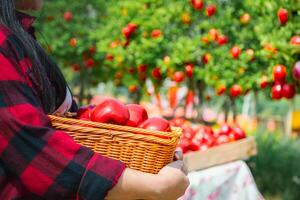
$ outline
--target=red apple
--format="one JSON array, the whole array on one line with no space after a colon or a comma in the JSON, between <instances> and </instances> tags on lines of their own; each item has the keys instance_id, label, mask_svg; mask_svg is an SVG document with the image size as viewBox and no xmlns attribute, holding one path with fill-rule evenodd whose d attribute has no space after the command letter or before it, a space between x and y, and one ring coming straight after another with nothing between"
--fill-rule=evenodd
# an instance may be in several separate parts
<instances>
[{"instance_id":1,"label":"red apple","mask_svg":"<svg viewBox=\"0 0 300 200\"><path fill-rule=\"evenodd\" d=\"M95 107L95 105L90 105L86 106L80 107L78 111L77 112L77 119L84 120L91 120L91 115L93 111L93 110Z\"/></svg>"},{"instance_id":2,"label":"red apple","mask_svg":"<svg viewBox=\"0 0 300 200\"><path fill-rule=\"evenodd\" d=\"M234 129L233 127L233 132L234 138L235 140L239 140L245 138L246 138L246 134L245 133L241 128L237 127L235 127Z\"/></svg>"},{"instance_id":3,"label":"red apple","mask_svg":"<svg viewBox=\"0 0 300 200\"><path fill-rule=\"evenodd\" d=\"M232 58L237 59L241 53L241 49L237 46L233 46L230 51Z\"/></svg>"},{"instance_id":4,"label":"red apple","mask_svg":"<svg viewBox=\"0 0 300 200\"><path fill-rule=\"evenodd\" d=\"M222 135L218 136L216 140L216 144L219 145L227 143L231 142L230 141L229 136L227 135Z\"/></svg>"},{"instance_id":5,"label":"red apple","mask_svg":"<svg viewBox=\"0 0 300 200\"><path fill-rule=\"evenodd\" d=\"M64 20L66 21L70 21L73 19L73 15L72 12L68 11L64 13Z\"/></svg>"},{"instance_id":6,"label":"red apple","mask_svg":"<svg viewBox=\"0 0 300 200\"><path fill-rule=\"evenodd\" d=\"M242 89L240 85L236 84L234 85L230 88L230 93L232 97L236 97L240 95L242 91Z\"/></svg>"},{"instance_id":7,"label":"red apple","mask_svg":"<svg viewBox=\"0 0 300 200\"><path fill-rule=\"evenodd\" d=\"M294 46L299 46L300 44L300 36L293 36L290 41L290 44Z\"/></svg>"},{"instance_id":8,"label":"red apple","mask_svg":"<svg viewBox=\"0 0 300 200\"><path fill-rule=\"evenodd\" d=\"M176 71L178 72L175 72L172 78L172 80L178 83L182 82L184 79L184 73L180 71Z\"/></svg>"},{"instance_id":9,"label":"red apple","mask_svg":"<svg viewBox=\"0 0 300 200\"><path fill-rule=\"evenodd\" d=\"M250 14L248 13L244 13L240 18L240 22L243 24L248 24L250 22L251 18Z\"/></svg>"},{"instance_id":10,"label":"red apple","mask_svg":"<svg viewBox=\"0 0 300 200\"><path fill-rule=\"evenodd\" d=\"M148 115L145 109L141 106L137 104L128 104L126 106L129 112L130 116L128 121L126 125L129 126L136 127L140 125L140 124L148 119Z\"/></svg>"},{"instance_id":11,"label":"red apple","mask_svg":"<svg viewBox=\"0 0 300 200\"><path fill-rule=\"evenodd\" d=\"M298 81L300 81L300 61L298 61L294 64L292 74L294 79Z\"/></svg>"},{"instance_id":12,"label":"red apple","mask_svg":"<svg viewBox=\"0 0 300 200\"><path fill-rule=\"evenodd\" d=\"M263 89L267 87L268 85L268 80L266 76L262 76L260 83L260 88Z\"/></svg>"},{"instance_id":13,"label":"red apple","mask_svg":"<svg viewBox=\"0 0 300 200\"><path fill-rule=\"evenodd\" d=\"M201 10L203 6L203 0L191 0L191 3L194 9L199 10Z\"/></svg>"},{"instance_id":14,"label":"red apple","mask_svg":"<svg viewBox=\"0 0 300 200\"><path fill-rule=\"evenodd\" d=\"M278 20L281 25L285 25L287 23L288 19L288 10L283 8L280 8L277 13Z\"/></svg>"},{"instance_id":15,"label":"red apple","mask_svg":"<svg viewBox=\"0 0 300 200\"><path fill-rule=\"evenodd\" d=\"M169 132L171 131L170 124L170 122L163 118L159 117L152 117L145 121L141 124L138 126L141 128L152 130L162 131Z\"/></svg>"},{"instance_id":16,"label":"red apple","mask_svg":"<svg viewBox=\"0 0 300 200\"><path fill-rule=\"evenodd\" d=\"M129 119L129 112L127 107L121 102L115 99L109 98L103 101L95 107L92 113L91 118L92 121L104 123L109 123L121 125L126 125L126 124Z\"/></svg>"},{"instance_id":17,"label":"red apple","mask_svg":"<svg viewBox=\"0 0 300 200\"><path fill-rule=\"evenodd\" d=\"M282 90L282 96L288 99L291 99L295 96L296 90L295 86L293 84L289 84L287 83L283 85Z\"/></svg>"},{"instance_id":18,"label":"red apple","mask_svg":"<svg viewBox=\"0 0 300 200\"><path fill-rule=\"evenodd\" d=\"M279 64L273 67L273 78L274 82L284 83L286 78L287 73L286 72L286 67L283 65Z\"/></svg>"},{"instance_id":19,"label":"red apple","mask_svg":"<svg viewBox=\"0 0 300 200\"><path fill-rule=\"evenodd\" d=\"M161 30L157 29L153 30L151 34L152 38L159 38L160 37L162 33L161 34Z\"/></svg>"},{"instance_id":20,"label":"red apple","mask_svg":"<svg viewBox=\"0 0 300 200\"><path fill-rule=\"evenodd\" d=\"M91 58L88 59L84 61L85 65L87 68L91 68L95 65L95 61Z\"/></svg>"},{"instance_id":21,"label":"red apple","mask_svg":"<svg viewBox=\"0 0 300 200\"><path fill-rule=\"evenodd\" d=\"M215 5L208 5L206 8L206 15L209 17L213 16L215 13L217 9Z\"/></svg>"},{"instance_id":22,"label":"red apple","mask_svg":"<svg viewBox=\"0 0 300 200\"><path fill-rule=\"evenodd\" d=\"M253 61L255 59L254 54L254 50L250 48L246 50L246 54L248 55L250 61Z\"/></svg>"},{"instance_id":23,"label":"red apple","mask_svg":"<svg viewBox=\"0 0 300 200\"><path fill-rule=\"evenodd\" d=\"M122 29L122 33L125 38L129 39L132 33L131 29L127 26Z\"/></svg>"},{"instance_id":24,"label":"red apple","mask_svg":"<svg viewBox=\"0 0 300 200\"><path fill-rule=\"evenodd\" d=\"M226 92L226 87L224 85L220 85L220 87L219 85L216 91L216 93L219 97L220 96Z\"/></svg>"},{"instance_id":25,"label":"red apple","mask_svg":"<svg viewBox=\"0 0 300 200\"><path fill-rule=\"evenodd\" d=\"M162 75L159 67L157 67L153 69L152 72L152 77L157 80L161 80L162 79Z\"/></svg>"},{"instance_id":26,"label":"red apple","mask_svg":"<svg viewBox=\"0 0 300 200\"><path fill-rule=\"evenodd\" d=\"M193 64L186 64L185 66L186 76L188 77L192 77L193 75L193 66L194 68Z\"/></svg>"},{"instance_id":27,"label":"red apple","mask_svg":"<svg viewBox=\"0 0 300 200\"><path fill-rule=\"evenodd\" d=\"M282 92L283 94L282 90L282 86L279 84L275 84L272 88L272 94L271 92L272 98L273 99L277 100L282 98L283 95Z\"/></svg>"},{"instance_id":28,"label":"red apple","mask_svg":"<svg viewBox=\"0 0 300 200\"><path fill-rule=\"evenodd\" d=\"M231 133L232 129L228 124L224 123L220 128L218 134L219 135L227 135L227 136Z\"/></svg>"},{"instance_id":29,"label":"red apple","mask_svg":"<svg viewBox=\"0 0 300 200\"><path fill-rule=\"evenodd\" d=\"M213 28L211 29L210 29L208 34L210 38L211 39L217 41L219 37L219 33L217 29Z\"/></svg>"},{"instance_id":30,"label":"red apple","mask_svg":"<svg viewBox=\"0 0 300 200\"><path fill-rule=\"evenodd\" d=\"M207 64L212 58L211 54L207 53L205 53L202 57L202 62L205 64Z\"/></svg>"},{"instance_id":31,"label":"red apple","mask_svg":"<svg viewBox=\"0 0 300 200\"><path fill-rule=\"evenodd\" d=\"M219 36L218 41L217 41L219 46L221 46L228 43L228 37L224 35L220 35L222 36Z\"/></svg>"}]
</instances>

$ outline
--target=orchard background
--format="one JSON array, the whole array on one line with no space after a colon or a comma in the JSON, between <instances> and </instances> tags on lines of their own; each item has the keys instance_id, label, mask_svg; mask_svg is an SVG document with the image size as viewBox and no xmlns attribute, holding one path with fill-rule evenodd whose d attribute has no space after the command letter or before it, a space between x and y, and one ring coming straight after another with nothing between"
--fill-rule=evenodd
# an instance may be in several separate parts
<instances>
[{"instance_id":1,"label":"orchard background","mask_svg":"<svg viewBox=\"0 0 300 200\"><path fill-rule=\"evenodd\" d=\"M67 0L46 1L43 10L36 15L39 19L37 23L38 39L59 64L80 104L87 104L95 96L113 95L125 99L129 102L153 102L163 116L182 115L195 122L213 124L217 122L217 118L210 119L209 114L204 112L208 108L218 114L224 112L222 120L236 121L238 116L246 115L257 122L264 121L259 128L251 131L256 133L269 131L283 134L290 125L290 113L299 109L300 73L300 0L195 0L124 0L120 1L90 0L75 1ZM262 180L265 191L273 193L272 189ZM283 178L282 182L291 183ZM282 193L288 192L281 189ZM277 157L271 153L272 157Z\"/></svg>"}]
</instances>

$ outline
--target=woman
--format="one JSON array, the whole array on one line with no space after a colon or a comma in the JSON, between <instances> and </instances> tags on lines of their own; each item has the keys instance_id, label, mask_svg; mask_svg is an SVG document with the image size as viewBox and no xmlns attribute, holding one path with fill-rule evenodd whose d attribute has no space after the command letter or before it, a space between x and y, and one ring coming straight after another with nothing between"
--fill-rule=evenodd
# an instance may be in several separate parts
<instances>
[{"instance_id":1,"label":"woman","mask_svg":"<svg viewBox=\"0 0 300 200\"><path fill-rule=\"evenodd\" d=\"M14 10L36 10L42 7L43 0L0 0L0 140L0 199L87 199L158 199L175 199L182 195L189 183L182 169L183 167L182 161L176 161L165 167L156 175L144 173L126 168L122 162L104 157L74 142L65 132L54 130L46 113L63 112L69 109L76 109L76 105L72 101L72 97L62 74L57 66L34 39L34 29L32 25L34 18Z\"/></svg>"}]
</instances>

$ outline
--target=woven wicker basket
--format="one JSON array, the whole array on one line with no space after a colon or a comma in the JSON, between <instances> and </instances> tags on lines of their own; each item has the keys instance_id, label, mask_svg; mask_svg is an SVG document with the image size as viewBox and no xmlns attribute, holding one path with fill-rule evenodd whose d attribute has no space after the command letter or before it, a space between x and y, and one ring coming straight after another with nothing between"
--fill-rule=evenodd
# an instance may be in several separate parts
<instances>
[{"instance_id":1,"label":"woven wicker basket","mask_svg":"<svg viewBox=\"0 0 300 200\"><path fill-rule=\"evenodd\" d=\"M68 118L50 115L52 121L52 125L58 130L62 130L68 133L73 137L75 141L99 153L108 157L123 161L130 168L149 173L158 173L160 169L169 163L173 160L174 152L179 140L182 130L179 128L172 128L172 132L163 132L131 127L99 123Z\"/></svg>"}]
</instances>

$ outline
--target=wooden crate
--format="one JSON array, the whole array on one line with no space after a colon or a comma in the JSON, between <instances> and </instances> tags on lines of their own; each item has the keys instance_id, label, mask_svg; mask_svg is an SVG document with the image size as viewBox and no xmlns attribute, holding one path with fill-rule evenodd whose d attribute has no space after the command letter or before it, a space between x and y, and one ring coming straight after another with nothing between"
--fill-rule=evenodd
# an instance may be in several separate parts
<instances>
[{"instance_id":1,"label":"wooden crate","mask_svg":"<svg viewBox=\"0 0 300 200\"><path fill-rule=\"evenodd\" d=\"M214 166L218 165L237 160L244 159L257 154L256 143L254 137L249 137L244 139L237 141L221 145L213 147L205 151L191 152L184 155L184 161L186 165L189 172L192 171L203 169Z\"/></svg>"}]
</instances>

